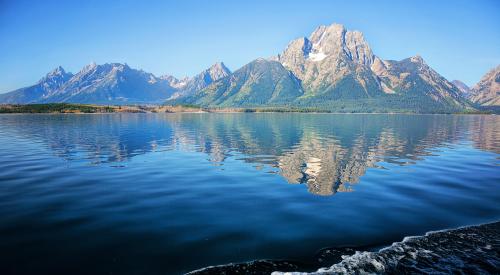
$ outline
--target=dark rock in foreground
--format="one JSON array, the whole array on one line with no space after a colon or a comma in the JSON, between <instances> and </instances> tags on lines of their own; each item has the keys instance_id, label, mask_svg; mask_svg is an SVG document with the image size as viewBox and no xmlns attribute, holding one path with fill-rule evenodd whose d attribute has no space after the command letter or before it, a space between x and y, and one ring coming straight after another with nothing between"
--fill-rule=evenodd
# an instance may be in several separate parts
<instances>
[{"instance_id":1,"label":"dark rock in foreground","mask_svg":"<svg viewBox=\"0 0 500 275\"><path fill-rule=\"evenodd\" d=\"M347 256L340 262L328 268L323 268L311 274L364 274L368 273L383 274L500 274L500 222L443 231L433 232L428 233L424 236L406 238L401 242L396 243L377 252L358 252L351 256ZM281 274L281 272L275 272L272 274ZM304 273L291 273L295 274L306 274Z\"/></svg>"},{"instance_id":2,"label":"dark rock in foreground","mask_svg":"<svg viewBox=\"0 0 500 275\"><path fill-rule=\"evenodd\" d=\"M201 269L188 273L192 275L207 274L292 274L500 274L500 222L449 230L430 232L423 236L409 237L377 252L357 252L352 248L329 248L321 250L318 254L318 262L326 263L336 263L329 267L321 268L315 272L307 273L301 271L310 270L314 267L302 263L282 260L259 260L243 263L214 266Z\"/></svg>"},{"instance_id":3,"label":"dark rock in foreground","mask_svg":"<svg viewBox=\"0 0 500 275\"><path fill-rule=\"evenodd\" d=\"M218 274L222 275L237 274L269 274L276 270L289 271L293 272L294 271L302 269L303 264L297 262L281 260L258 260L250 262L230 264L217 266L213 266L204 268L187 273L187 275L201 275Z\"/></svg>"}]
</instances>

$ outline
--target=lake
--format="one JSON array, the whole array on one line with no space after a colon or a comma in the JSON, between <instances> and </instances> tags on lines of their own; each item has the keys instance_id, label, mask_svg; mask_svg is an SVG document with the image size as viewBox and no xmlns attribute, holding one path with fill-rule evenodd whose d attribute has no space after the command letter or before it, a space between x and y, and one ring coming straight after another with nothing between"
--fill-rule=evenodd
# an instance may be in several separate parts
<instances>
[{"instance_id":1,"label":"lake","mask_svg":"<svg viewBox=\"0 0 500 275\"><path fill-rule=\"evenodd\" d=\"M253 113L217 114L182 114L0 115L0 274L179 274L206 266L261 259L288 259L311 263L320 248L343 246L382 247L410 235L419 235L429 231L494 221L500 219L500 117L492 115L425 115Z\"/></svg>"}]
</instances>

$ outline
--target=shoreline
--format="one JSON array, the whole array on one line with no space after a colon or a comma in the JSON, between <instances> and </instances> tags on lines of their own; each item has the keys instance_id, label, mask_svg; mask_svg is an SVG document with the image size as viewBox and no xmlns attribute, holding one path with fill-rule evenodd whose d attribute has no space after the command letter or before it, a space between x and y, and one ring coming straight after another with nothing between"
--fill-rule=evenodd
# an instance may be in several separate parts
<instances>
[{"instance_id":1,"label":"shoreline","mask_svg":"<svg viewBox=\"0 0 500 275\"><path fill-rule=\"evenodd\" d=\"M174 114L293 114L316 115L400 115L423 116L445 116L452 115L457 116L484 115L488 115L495 116L498 114L492 113L449 113L451 114L443 113L352 113L330 112L261 112L216 112L194 111L185 111L181 112L87 112L89 113L81 112L41 112L37 113L31 112L9 112L4 113L0 112L0 115L108 115L131 114L143 115L148 114L167 114L165 115Z\"/></svg>"},{"instance_id":2,"label":"shoreline","mask_svg":"<svg viewBox=\"0 0 500 275\"><path fill-rule=\"evenodd\" d=\"M223 274L241 273L250 274L297 275L311 274L315 275L326 274L362 274L366 273L373 274L416 273L451 273L462 272L474 274L498 274L500 270L500 220L491 222L426 232L424 235L404 237L401 241L395 242L376 251L359 250L359 248L325 248L333 253L329 255L338 261L333 264L326 264L312 271L305 270L305 268L311 269L313 265L304 264L296 261L278 260L254 260L249 262L210 266L202 268L186 273L188 275Z\"/></svg>"},{"instance_id":3,"label":"shoreline","mask_svg":"<svg viewBox=\"0 0 500 275\"><path fill-rule=\"evenodd\" d=\"M0 114L97 114L120 113L289 113L332 114L373 114L400 115L402 114L413 115L494 115L500 113L494 110L486 111L442 112L436 112L430 113L407 111L369 112L340 112L332 110L328 110L309 108L279 107L270 107L226 108L191 106L184 106L178 105L174 106L164 105L109 105L65 103L50 103L46 104L0 104Z\"/></svg>"}]
</instances>

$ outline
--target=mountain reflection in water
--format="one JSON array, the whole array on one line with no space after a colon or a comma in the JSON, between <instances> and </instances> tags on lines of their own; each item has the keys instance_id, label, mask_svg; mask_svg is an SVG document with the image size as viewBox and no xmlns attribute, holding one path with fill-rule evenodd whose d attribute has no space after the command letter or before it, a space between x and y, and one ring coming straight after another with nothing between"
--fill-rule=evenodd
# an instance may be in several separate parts
<instances>
[{"instance_id":1,"label":"mountain reflection in water","mask_svg":"<svg viewBox=\"0 0 500 275\"><path fill-rule=\"evenodd\" d=\"M127 161L135 156L152 152L167 152L175 150L206 153L208 160L222 169L227 158L231 156L255 166L257 172L264 170L281 175L289 184L306 184L309 193L328 196L340 192L351 192L369 168L384 169L384 164L388 163L402 166L415 164L425 156L440 153L436 149L459 143L471 143L474 148L500 153L500 119L496 116L438 115L350 115L318 114L124 114L102 115L40 115L36 116L16 115L0 117L3 133L47 144L55 154L73 164L111 165L119 168L127 165Z\"/></svg>"}]
</instances>

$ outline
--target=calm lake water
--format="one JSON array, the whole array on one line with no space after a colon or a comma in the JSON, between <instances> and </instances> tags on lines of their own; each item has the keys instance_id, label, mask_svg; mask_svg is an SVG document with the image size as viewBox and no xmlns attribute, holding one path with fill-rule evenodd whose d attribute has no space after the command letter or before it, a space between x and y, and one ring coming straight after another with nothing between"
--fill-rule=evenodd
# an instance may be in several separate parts
<instances>
[{"instance_id":1,"label":"calm lake water","mask_svg":"<svg viewBox=\"0 0 500 275\"><path fill-rule=\"evenodd\" d=\"M377 246L389 244L408 235L418 235L427 231L487 222L500 219L500 120L499 116L411 115L263 114L114 114L92 115L0 115L0 274L178 274L206 266L266 258L310 261L320 248L346 245L361 246Z\"/></svg>"}]
</instances>

